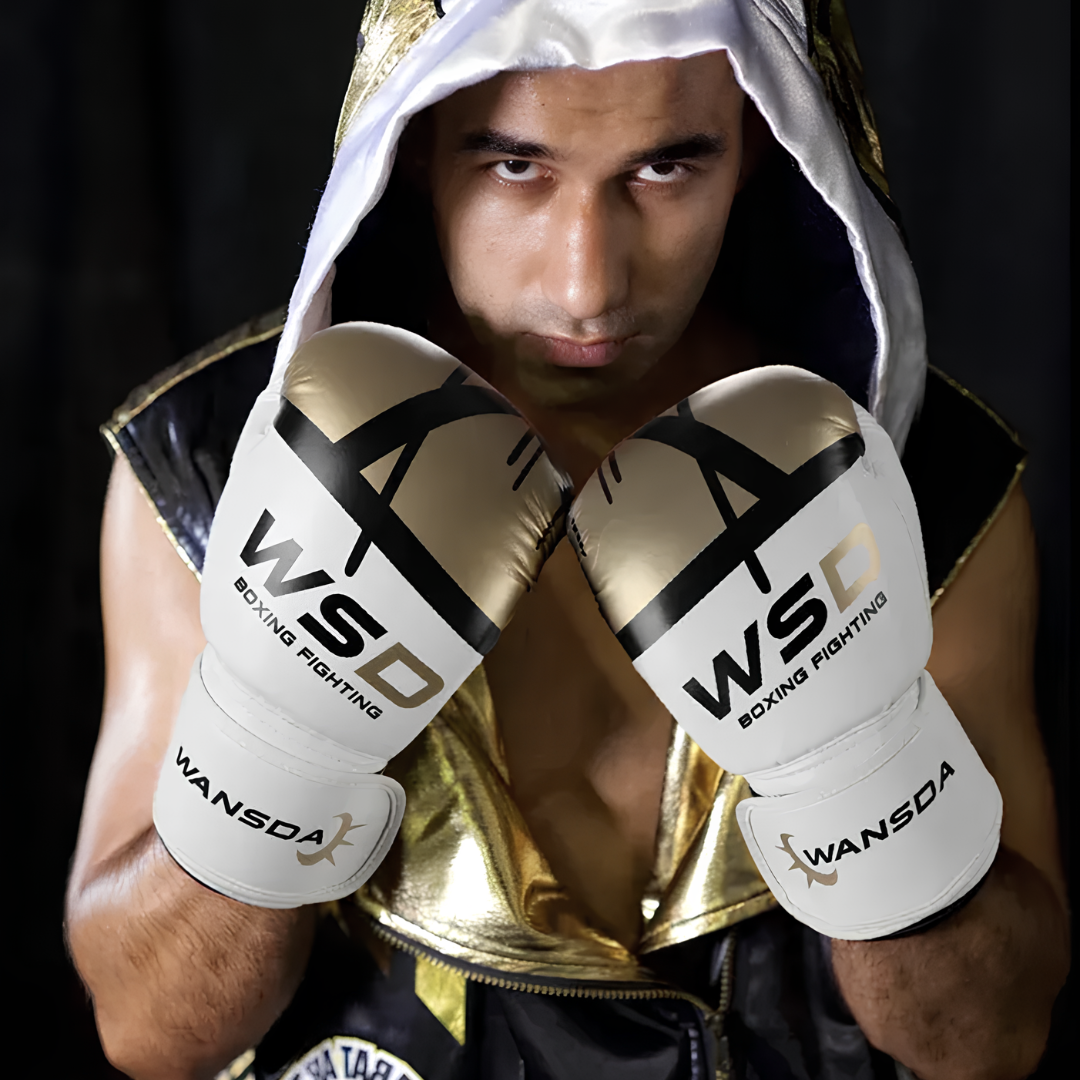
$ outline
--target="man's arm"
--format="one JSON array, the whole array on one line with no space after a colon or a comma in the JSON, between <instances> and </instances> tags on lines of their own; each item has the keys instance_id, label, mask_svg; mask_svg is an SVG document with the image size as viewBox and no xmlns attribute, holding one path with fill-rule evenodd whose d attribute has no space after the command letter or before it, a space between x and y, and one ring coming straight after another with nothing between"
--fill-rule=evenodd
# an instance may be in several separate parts
<instances>
[{"instance_id":1,"label":"man's arm","mask_svg":"<svg viewBox=\"0 0 1080 1080\"><path fill-rule=\"evenodd\" d=\"M1000 853L981 891L959 913L925 932L892 941L833 941L833 964L844 996L868 1039L925 1078L1019 1078L1034 1070L1045 1045L1052 1005L1068 967L1068 924L1066 890L1059 852L1052 782L1037 723L1033 677L1038 588L1035 544L1027 502L1018 484L1000 515L934 611L935 642L928 668L999 787L1005 804Z\"/></svg>"},{"instance_id":2,"label":"man's arm","mask_svg":"<svg viewBox=\"0 0 1080 1080\"><path fill-rule=\"evenodd\" d=\"M152 824L152 799L172 726L194 660L205 644L199 621L199 585L171 548L127 463L118 457L107 496L102 538L102 587L106 658L106 688L102 723L89 780L67 899L67 931L72 957L94 1000L97 1022L106 1053L116 1066L138 1078L207 1077L257 1041L289 1002L306 966L315 923L314 908L277 911L246 906L218 895L189 877L164 850Z\"/></svg>"}]
</instances>

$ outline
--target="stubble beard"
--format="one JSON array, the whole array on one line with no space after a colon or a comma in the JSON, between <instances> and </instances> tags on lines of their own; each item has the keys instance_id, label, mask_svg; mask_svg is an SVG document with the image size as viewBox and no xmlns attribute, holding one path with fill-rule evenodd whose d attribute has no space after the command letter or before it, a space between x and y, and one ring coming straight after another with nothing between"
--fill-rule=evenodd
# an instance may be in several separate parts
<instances>
[{"instance_id":1,"label":"stubble beard","mask_svg":"<svg viewBox=\"0 0 1080 1080\"><path fill-rule=\"evenodd\" d=\"M661 327L659 318L636 317L624 309L581 324L567 319L563 313L540 304L518 304L498 329L480 314L465 315L490 364L488 379L511 398L523 398L542 410L593 411L627 394L640 384L677 340L693 312L680 321L676 335ZM624 352L608 365L593 367L560 366L545 358L542 340L545 336L573 339L608 338L625 341Z\"/></svg>"}]
</instances>

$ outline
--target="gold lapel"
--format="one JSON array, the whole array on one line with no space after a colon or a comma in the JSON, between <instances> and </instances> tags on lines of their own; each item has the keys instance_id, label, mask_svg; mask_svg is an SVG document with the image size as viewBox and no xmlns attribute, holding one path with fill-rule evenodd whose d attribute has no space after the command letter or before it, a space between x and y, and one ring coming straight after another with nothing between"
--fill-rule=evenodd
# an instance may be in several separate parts
<instances>
[{"instance_id":1,"label":"gold lapel","mask_svg":"<svg viewBox=\"0 0 1080 1080\"><path fill-rule=\"evenodd\" d=\"M669 752L654 873L643 907L648 916L638 955L590 925L585 913L555 878L513 799L486 675L481 665L413 744L391 762L386 771L405 786L408 802L399 838L375 876L355 896L357 904L387 932L446 958L517 977L648 984L656 981L638 956L727 926L773 906L775 902L752 864L735 821L734 807L748 792L745 781L719 769L677 726Z\"/></svg>"}]
</instances>

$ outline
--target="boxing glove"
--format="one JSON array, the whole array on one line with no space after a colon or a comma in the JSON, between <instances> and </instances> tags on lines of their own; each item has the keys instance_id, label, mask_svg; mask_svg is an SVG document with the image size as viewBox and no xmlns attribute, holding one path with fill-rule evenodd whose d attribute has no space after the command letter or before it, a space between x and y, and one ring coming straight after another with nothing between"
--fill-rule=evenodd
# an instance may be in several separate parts
<instances>
[{"instance_id":1,"label":"boxing glove","mask_svg":"<svg viewBox=\"0 0 1080 1080\"><path fill-rule=\"evenodd\" d=\"M737 817L752 856L778 902L796 918L830 937L868 940L910 930L940 915L978 885L996 855L1002 804L995 784L925 668L931 647L932 627L920 528L915 503L891 440L870 415L830 383L797 368L771 367L738 374L707 387L650 423L618 447L585 485L571 510L567 529L603 614L637 668L678 722L721 767L745 776L754 795L738 804Z\"/></svg>"},{"instance_id":2,"label":"boxing glove","mask_svg":"<svg viewBox=\"0 0 1080 1080\"><path fill-rule=\"evenodd\" d=\"M521 593L531 585L562 521L566 481L549 462L536 436L503 397L441 349L401 329L358 323L338 325L313 336L289 362L277 419L265 431L243 442L216 510L201 583L201 619L208 645L195 663L156 790L153 821L167 850L197 880L234 899L265 907L289 907L346 896L371 876L395 836L404 808L404 791L379 771L418 734L493 645Z\"/></svg>"}]
</instances>

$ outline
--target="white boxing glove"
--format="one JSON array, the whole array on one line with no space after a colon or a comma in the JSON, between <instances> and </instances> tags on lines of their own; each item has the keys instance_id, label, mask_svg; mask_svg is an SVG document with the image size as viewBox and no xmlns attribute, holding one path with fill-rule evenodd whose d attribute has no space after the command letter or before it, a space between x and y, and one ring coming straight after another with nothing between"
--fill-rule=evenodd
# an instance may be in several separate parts
<instances>
[{"instance_id":1,"label":"white boxing glove","mask_svg":"<svg viewBox=\"0 0 1080 1080\"><path fill-rule=\"evenodd\" d=\"M265 907L288 907L347 896L368 878L385 854L401 822L405 793L379 771L420 732L494 644L521 594L534 581L561 517L566 485L521 417L488 385L430 342L402 330L361 323L337 325L312 337L288 364L280 412L264 433L243 443L216 511L202 579L201 615L208 646L194 666L154 798L154 824L171 855L198 880L229 897Z\"/></svg>"},{"instance_id":2,"label":"white boxing glove","mask_svg":"<svg viewBox=\"0 0 1080 1080\"><path fill-rule=\"evenodd\" d=\"M832 938L869 939L909 930L943 912L977 886L996 856L1002 803L998 789L925 668L933 636L924 559L916 505L892 442L876 421L832 384L799 369L772 366L729 377L696 393L622 443L586 485L572 507L568 530L604 615L637 668L675 718L719 765L745 776L755 796L740 803L736 813L750 852L776 898L794 917Z\"/></svg>"}]
</instances>

